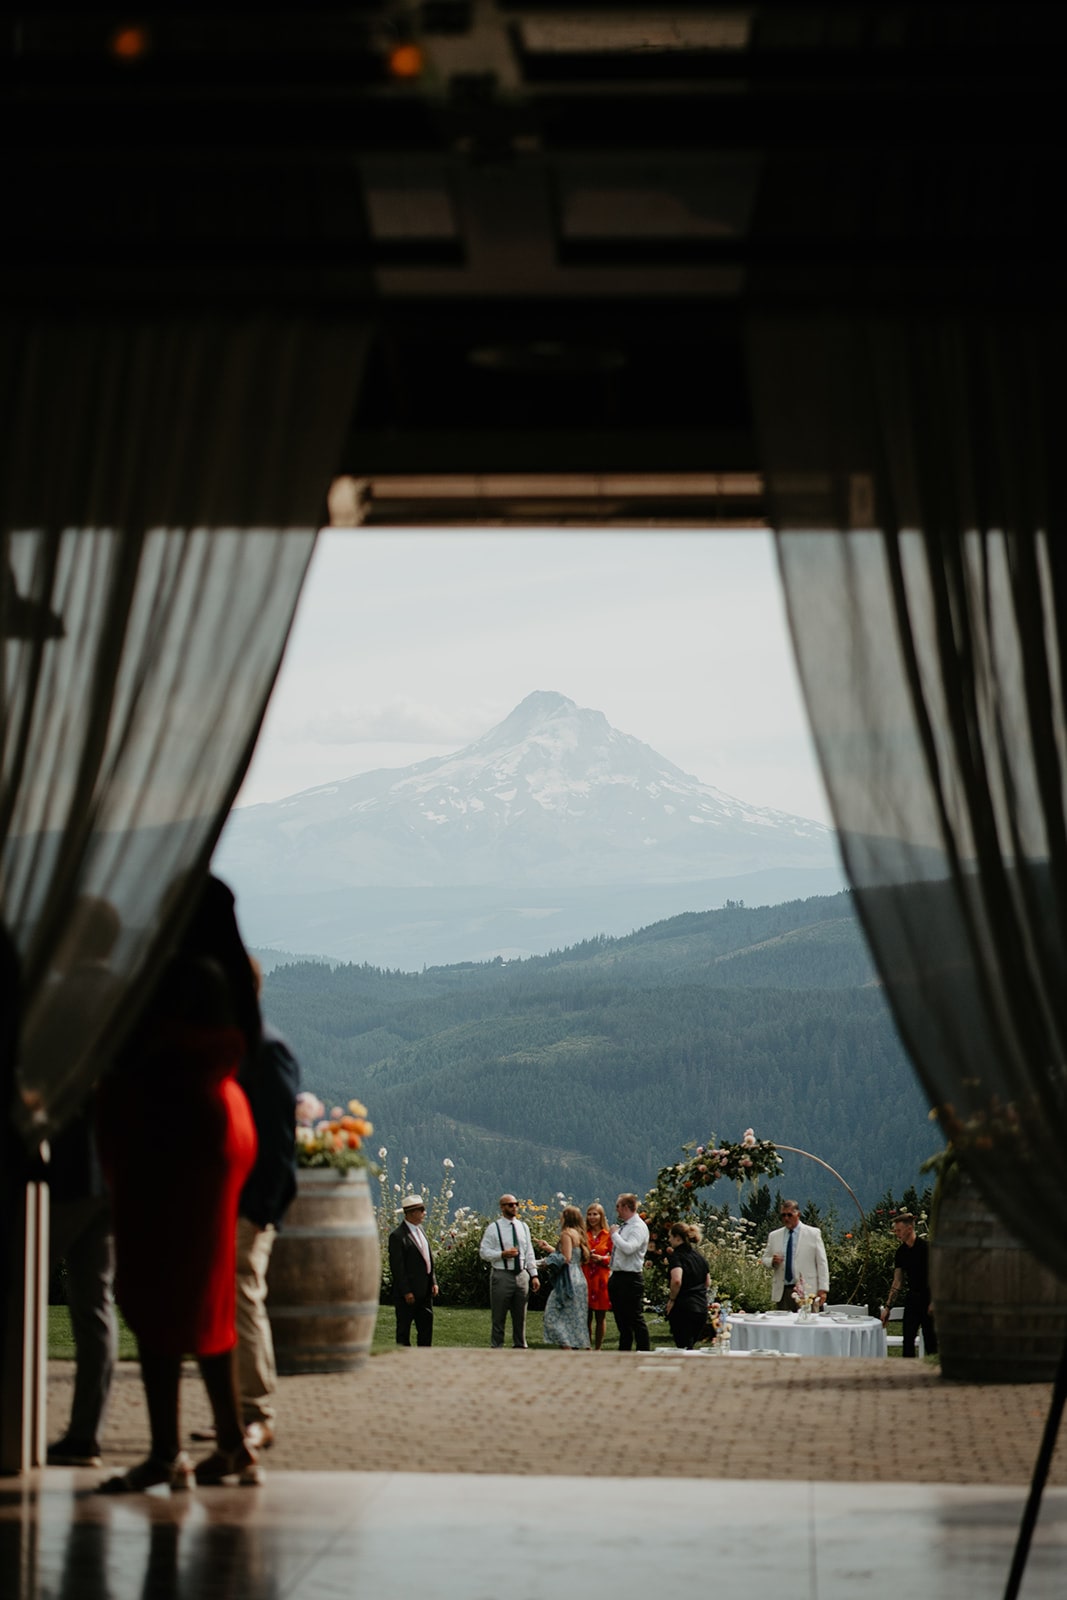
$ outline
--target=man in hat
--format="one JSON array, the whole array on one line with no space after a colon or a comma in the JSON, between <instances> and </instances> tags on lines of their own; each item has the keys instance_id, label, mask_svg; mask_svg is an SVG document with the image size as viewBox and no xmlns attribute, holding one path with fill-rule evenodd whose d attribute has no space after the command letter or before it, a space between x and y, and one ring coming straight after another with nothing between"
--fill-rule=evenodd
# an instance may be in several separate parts
<instances>
[{"instance_id":1,"label":"man in hat","mask_svg":"<svg viewBox=\"0 0 1067 1600\"><path fill-rule=\"evenodd\" d=\"M421 1194L408 1194L402 1202L403 1220L389 1236L388 1249L396 1318L396 1343L409 1348L411 1327L415 1323L417 1346L426 1347L432 1345L433 1325L433 1300L438 1296L438 1286L434 1272L432 1253L423 1228L426 1208Z\"/></svg>"}]
</instances>

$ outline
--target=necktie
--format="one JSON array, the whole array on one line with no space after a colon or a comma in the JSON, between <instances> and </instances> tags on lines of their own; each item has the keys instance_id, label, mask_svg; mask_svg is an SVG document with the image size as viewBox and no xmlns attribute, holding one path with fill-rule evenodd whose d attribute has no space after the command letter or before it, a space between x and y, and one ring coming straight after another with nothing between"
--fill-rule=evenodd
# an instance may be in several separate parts
<instances>
[{"instance_id":1,"label":"necktie","mask_svg":"<svg viewBox=\"0 0 1067 1600\"><path fill-rule=\"evenodd\" d=\"M513 1238L513 1243L518 1250L519 1247L519 1240L514 1220L511 1225ZM521 1254L512 1259L512 1270L517 1273L520 1269Z\"/></svg>"},{"instance_id":2,"label":"necktie","mask_svg":"<svg viewBox=\"0 0 1067 1600\"><path fill-rule=\"evenodd\" d=\"M789 1229L785 1262L785 1281L787 1285L794 1282L793 1270L794 1231Z\"/></svg>"}]
</instances>

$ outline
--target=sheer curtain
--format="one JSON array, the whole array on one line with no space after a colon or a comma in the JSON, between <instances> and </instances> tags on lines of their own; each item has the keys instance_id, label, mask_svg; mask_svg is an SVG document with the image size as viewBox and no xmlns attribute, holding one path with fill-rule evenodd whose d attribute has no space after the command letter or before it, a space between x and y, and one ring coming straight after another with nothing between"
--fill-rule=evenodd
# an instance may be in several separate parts
<instances>
[{"instance_id":1,"label":"sheer curtain","mask_svg":"<svg viewBox=\"0 0 1067 1600\"><path fill-rule=\"evenodd\" d=\"M168 929L181 919L246 769L280 660L360 379L365 339L362 327L303 318L189 316L58 318L3 332L6 377L0 400L0 642L0 702L3 712L0 794L0 913L21 957L23 1019L15 1118L29 1144L67 1119L119 1036Z\"/></svg>"},{"instance_id":2,"label":"sheer curtain","mask_svg":"<svg viewBox=\"0 0 1067 1600\"><path fill-rule=\"evenodd\" d=\"M1018 1236L1061 1275L1067 1276L1067 1238L1060 1223L1063 1151L1067 1143L1067 732L1064 654L1067 600L1063 472L1057 471L1067 433L1064 324L1048 318L900 314L762 318L751 332L753 387L788 612L807 706L857 905L901 1032L942 1126L985 1196Z\"/></svg>"}]
</instances>

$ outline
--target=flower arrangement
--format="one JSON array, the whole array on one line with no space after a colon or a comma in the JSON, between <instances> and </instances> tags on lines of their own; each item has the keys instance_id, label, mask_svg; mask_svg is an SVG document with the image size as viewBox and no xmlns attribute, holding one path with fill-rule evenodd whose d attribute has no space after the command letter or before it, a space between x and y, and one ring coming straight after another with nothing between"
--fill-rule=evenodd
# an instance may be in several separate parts
<instances>
[{"instance_id":1,"label":"flower arrangement","mask_svg":"<svg viewBox=\"0 0 1067 1600\"><path fill-rule=\"evenodd\" d=\"M661 1168L654 1187L647 1195L639 1210L650 1229L650 1254L663 1258L671 1224L693 1214L698 1192L724 1177L732 1179L740 1186L748 1180L754 1184L761 1175L777 1175L782 1161L773 1142L756 1140L753 1128L748 1128L738 1143L720 1143L714 1134L702 1145L687 1144L682 1147L686 1160Z\"/></svg>"},{"instance_id":2,"label":"flower arrangement","mask_svg":"<svg viewBox=\"0 0 1067 1600\"><path fill-rule=\"evenodd\" d=\"M319 1169L328 1168L344 1171L359 1168L374 1168L375 1164L362 1151L362 1140L373 1132L373 1125L367 1118L367 1108L355 1098L348 1102L347 1110L336 1105L327 1115L324 1103L311 1092L303 1091L296 1098L296 1163L299 1168Z\"/></svg>"},{"instance_id":3,"label":"flower arrangement","mask_svg":"<svg viewBox=\"0 0 1067 1600\"><path fill-rule=\"evenodd\" d=\"M813 1292L809 1292L806 1287L802 1275L795 1282L792 1292L792 1298L799 1312L810 1316L814 1310L817 1295Z\"/></svg>"}]
</instances>

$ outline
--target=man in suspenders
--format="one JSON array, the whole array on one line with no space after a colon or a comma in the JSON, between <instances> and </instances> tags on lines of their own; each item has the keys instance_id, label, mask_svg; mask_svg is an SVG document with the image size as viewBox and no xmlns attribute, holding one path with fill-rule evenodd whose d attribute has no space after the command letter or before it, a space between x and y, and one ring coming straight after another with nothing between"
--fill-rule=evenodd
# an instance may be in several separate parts
<instances>
[{"instance_id":1,"label":"man in suspenders","mask_svg":"<svg viewBox=\"0 0 1067 1600\"><path fill-rule=\"evenodd\" d=\"M499 1201L501 1217L487 1226L480 1245L480 1256L491 1265L490 1283L492 1320L491 1347L503 1348L507 1315L511 1315L514 1348L526 1348L526 1314L529 1295L539 1287L535 1257L529 1228L517 1215L518 1201L509 1193L505 1193Z\"/></svg>"}]
</instances>

